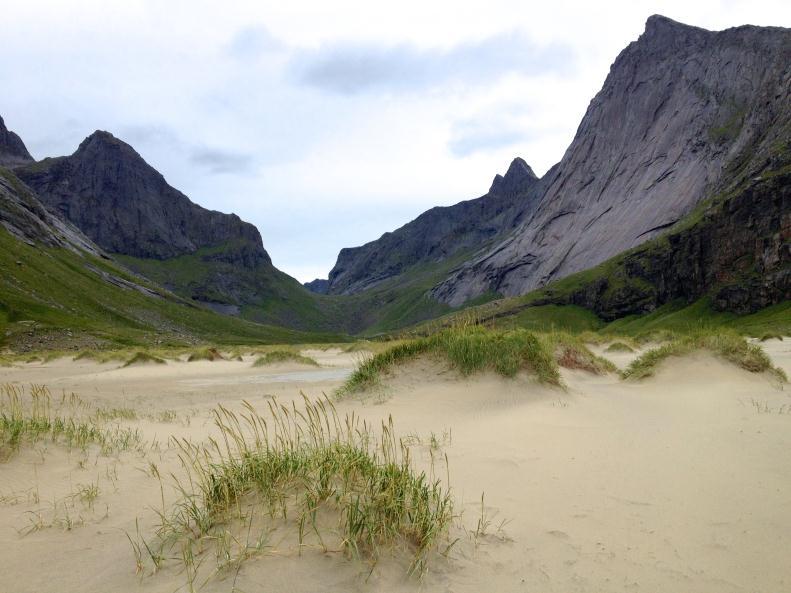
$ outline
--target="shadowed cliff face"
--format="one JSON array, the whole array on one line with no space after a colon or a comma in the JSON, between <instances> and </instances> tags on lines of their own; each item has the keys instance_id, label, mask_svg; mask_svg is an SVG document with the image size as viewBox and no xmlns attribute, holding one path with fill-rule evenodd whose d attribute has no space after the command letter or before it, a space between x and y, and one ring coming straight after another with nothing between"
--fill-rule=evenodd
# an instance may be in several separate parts
<instances>
[{"instance_id":1,"label":"shadowed cliff face","mask_svg":"<svg viewBox=\"0 0 791 593\"><path fill-rule=\"evenodd\" d=\"M461 202L453 206L433 208L402 227L360 247L342 249L327 281L317 280L305 285L312 290L332 294L353 294L375 286L383 281L398 275L417 265L437 263L463 251L480 249L507 230L513 229L531 210L543 189L543 185L523 159L517 158L511 164L505 176L497 175L488 193L477 199Z\"/></svg>"},{"instance_id":2,"label":"shadowed cliff face","mask_svg":"<svg viewBox=\"0 0 791 593\"><path fill-rule=\"evenodd\" d=\"M211 247L234 241L238 246L230 256L240 265L250 267L262 263L271 263L256 228L235 215L206 210L190 201L185 195L168 185L163 176L150 166L128 145L106 132L97 131L83 141L73 156L52 158L16 169L16 174L31 187L48 207L76 225L95 242L109 252L144 258L165 259L192 253L203 247Z\"/></svg>"},{"instance_id":3,"label":"shadowed cliff face","mask_svg":"<svg viewBox=\"0 0 791 593\"><path fill-rule=\"evenodd\" d=\"M647 243L605 264L610 268L591 280L577 282L577 287L569 291L560 286L548 286L531 304L572 304L588 308L608 322L629 315L650 312L665 304L675 301L690 303L709 295L714 310L746 314L791 298L791 167L784 165L750 180L707 208L694 224Z\"/></svg>"},{"instance_id":4,"label":"shadowed cliff face","mask_svg":"<svg viewBox=\"0 0 791 593\"><path fill-rule=\"evenodd\" d=\"M0 119L0 166L12 167L32 162L33 160L20 137L13 132L7 129L1 116Z\"/></svg>"},{"instance_id":5,"label":"shadowed cliff face","mask_svg":"<svg viewBox=\"0 0 791 593\"><path fill-rule=\"evenodd\" d=\"M83 251L96 255L100 254L99 249L94 245L76 228L70 223L62 220L48 211L29 188L22 183L10 170L0 167L0 225L17 239L31 245L40 244L52 247L64 247L76 252Z\"/></svg>"},{"instance_id":6,"label":"shadowed cliff face","mask_svg":"<svg viewBox=\"0 0 791 593\"><path fill-rule=\"evenodd\" d=\"M745 170L761 171L761 164L784 139L791 116L791 30L747 26L714 33L656 16L649 18L645 32L618 56L601 90L592 101L574 139L557 168L546 176L547 189L536 208L512 234L487 252L463 264L431 292L434 298L455 306L490 290L512 297L590 267L658 235L690 212L701 199L742 181Z\"/></svg>"}]
</instances>

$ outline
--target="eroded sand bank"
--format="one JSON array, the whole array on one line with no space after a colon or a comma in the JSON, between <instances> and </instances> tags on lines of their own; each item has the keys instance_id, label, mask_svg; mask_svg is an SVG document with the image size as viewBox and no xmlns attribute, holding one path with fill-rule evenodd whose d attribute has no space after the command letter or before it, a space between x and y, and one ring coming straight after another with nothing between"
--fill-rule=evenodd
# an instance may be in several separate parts
<instances>
[{"instance_id":1,"label":"eroded sand bank","mask_svg":"<svg viewBox=\"0 0 791 593\"><path fill-rule=\"evenodd\" d=\"M339 413L353 412L376 423L392 414L397 431L415 440L416 461L425 468L433 455L438 474L445 475L444 454L459 517L450 536L460 539L446 558L438 557L422 580L404 576L405 561L399 554L381 561L370 576L365 566L316 550L273 549L233 570L201 579L202 591L452 591L456 592L515 591L777 592L791 590L791 463L791 390L705 355L668 361L654 378L638 383L564 370L565 391L540 386L525 376L510 381L490 374L463 380L434 363L420 361L397 372L380 395L338 403ZM320 369L292 364L252 369L251 361L196 362L132 367L65 360L0 369L0 383L44 383L55 393L74 391L94 407L135 409L137 418L118 422L139 428L146 439L162 442L161 451L144 456L130 452L108 457L40 443L23 449L0 467L0 592L174 591L186 582L177 562L152 576L137 576L127 533L153 530L161 500L160 485L146 469L153 459L163 474L178 463L166 444L170 434L199 441L212 433L211 408L219 403L234 408L244 399L263 411L273 395L283 402L331 393L353 367L357 355L332 351L310 354L319 358ZM791 375L791 341L764 344L775 362ZM89 506L73 498L82 487L96 483L99 493ZM484 537L471 537L481 515L481 493L489 529Z\"/></svg>"}]
</instances>

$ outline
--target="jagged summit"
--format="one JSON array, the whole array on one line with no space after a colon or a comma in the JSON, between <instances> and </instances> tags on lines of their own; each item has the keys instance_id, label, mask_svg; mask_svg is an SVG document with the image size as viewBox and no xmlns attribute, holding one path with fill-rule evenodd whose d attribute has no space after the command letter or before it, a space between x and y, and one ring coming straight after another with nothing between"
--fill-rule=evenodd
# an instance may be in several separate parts
<instances>
[{"instance_id":1,"label":"jagged summit","mask_svg":"<svg viewBox=\"0 0 791 593\"><path fill-rule=\"evenodd\" d=\"M746 26L715 32L680 24L665 17L653 16L647 20L645 32L618 55L600 92L593 98L572 142L554 172L546 175L547 189L537 209L518 229L488 252L467 262L432 291L435 298L455 306L488 291L514 296L592 266L652 238L688 214L703 199L739 181L739 171L768 162L772 150L788 141L791 117L791 29Z\"/></svg>"},{"instance_id":2,"label":"jagged summit","mask_svg":"<svg viewBox=\"0 0 791 593\"><path fill-rule=\"evenodd\" d=\"M12 167L32 162L33 159L21 138L13 132L8 130L2 117L0 115L0 166Z\"/></svg>"},{"instance_id":3,"label":"jagged summit","mask_svg":"<svg viewBox=\"0 0 791 593\"><path fill-rule=\"evenodd\" d=\"M523 159L518 157L513 160L505 174L496 176L488 193L476 199L461 202L452 206L432 208L404 226L360 247L342 249L327 280L318 279L304 285L313 292L335 294L352 294L368 289L397 276L419 264L439 264L463 251L480 249L495 238L512 229L530 213L543 189L543 184Z\"/></svg>"},{"instance_id":4,"label":"jagged summit","mask_svg":"<svg viewBox=\"0 0 791 593\"><path fill-rule=\"evenodd\" d=\"M489 190L489 194L505 195L503 196L513 195L527 189L533 183L539 180L530 166L520 157L516 157L510 165L505 175L496 174Z\"/></svg>"},{"instance_id":5,"label":"jagged summit","mask_svg":"<svg viewBox=\"0 0 791 593\"><path fill-rule=\"evenodd\" d=\"M262 262L271 263L257 228L235 216L205 209L174 188L128 144L105 131L96 131L85 139L71 156L52 158L18 169L16 174L34 189L45 205L76 225L95 242L109 252L145 258L164 259L192 253L202 248L234 243L234 262L250 267Z\"/></svg>"}]
</instances>

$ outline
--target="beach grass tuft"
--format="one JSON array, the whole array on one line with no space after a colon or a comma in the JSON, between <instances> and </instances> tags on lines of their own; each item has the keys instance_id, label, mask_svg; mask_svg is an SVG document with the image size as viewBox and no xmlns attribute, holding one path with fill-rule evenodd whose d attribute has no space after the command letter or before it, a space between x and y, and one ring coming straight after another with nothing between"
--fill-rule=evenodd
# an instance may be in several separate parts
<instances>
[{"instance_id":1,"label":"beach grass tuft","mask_svg":"<svg viewBox=\"0 0 791 593\"><path fill-rule=\"evenodd\" d=\"M624 379L641 379L652 376L661 362L671 357L688 355L697 351L707 351L734 364L739 367L753 373L768 372L784 383L788 379L783 370L774 366L771 360L759 345L750 343L742 336L734 332L726 331L698 331L675 339L658 347L647 351L632 362L621 374Z\"/></svg>"},{"instance_id":2,"label":"beach grass tuft","mask_svg":"<svg viewBox=\"0 0 791 593\"><path fill-rule=\"evenodd\" d=\"M512 377L522 370L528 371L537 377L540 382L560 386L561 381L557 363L549 344L533 333L522 329L502 331L488 329L478 326L469 325L449 328L428 336L404 341L361 362L342 388L337 393L341 396L364 391L379 384L382 375L399 365L423 355L432 355L442 358L453 368L466 375L487 370L491 370L505 377Z\"/></svg>"},{"instance_id":3,"label":"beach grass tuft","mask_svg":"<svg viewBox=\"0 0 791 593\"><path fill-rule=\"evenodd\" d=\"M279 363L291 362L313 366L319 366L319 363L314 359L289 350L276 350L268 352L256 359L252 366L259 367Z\"/></svg>"},{"instance_id":4,"label":"beach grass tuft","mask_svg":"<svg viewBox=\"0 0 791 593\"><path fill-rule=\"evenodd\" d=\"M311 400L304 396L302 402L284 406L275 400L268 401L268 412L261 414L246 402L238 413L221 406L214 410L214 422L221 436L205 444L177 441L185 474L177 479L176 488L181 496L167 512L163 510L156 540L145 546L157 550L156 557L170 557L177 550L204 550L214 544L219 570L230 563L232 557L243 561L262 546L243 544L243 548L232 554L230 548L242 541L264 542L273 529L287 529L297 541L280 538L281 546L290 541L299 553L308 548L340 553L375 564L385 551L405 548L411 552L410 572L423 573L433 552L446 535L454 514L450 494L432 474L414 470L408 444L396 436L391 417L377 431L353 414L341 418L329 399Z\"/></svg>"}]
</instances>

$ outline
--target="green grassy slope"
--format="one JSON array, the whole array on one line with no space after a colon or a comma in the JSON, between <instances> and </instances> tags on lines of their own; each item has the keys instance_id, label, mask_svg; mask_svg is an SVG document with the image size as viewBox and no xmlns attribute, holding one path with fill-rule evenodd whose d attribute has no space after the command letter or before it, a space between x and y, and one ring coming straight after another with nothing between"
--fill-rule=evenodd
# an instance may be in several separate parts
<instances>
[{"instance_id":1,"label":"green grassy slope","mask_svg":"<svg viewBox=\"0 0 791 593\"><path fill-rule=\"evenodd\" d=\"M85 343L106 342L121 345L150 344L154 343L181 344L209 341L219 343L301 342L337 341L344 338L336 334L305 333L251 322L217 314L160 290L109 262L86 255L79 255L66 249L32 246L19 241L4 230L0 228L0 324L3 342L10 345L39 340L37 345L52 346L82 338ZM124 281L147 287L151 294L123 285ZM107 275L116 283L107 281Z\"/></svg>"},{"instance_id":2,"label":"green grassy slope","mask_svg":"<svg viewBox=\"0 0 791 593\"><path fill-rule=\"evenodd\" d=\"M250 271L243 290L247 295L236 303L241 318L260 323L285 326L305 330L371 335L389 331L448 313L454 309L427 297L427 291L470 254L464 253L442 263L417 265L398 277L392 278L369 290L353 295L322 295L310 292L293 278L271 266ZM212 300L211 288L219 281L232 264L214 258L221 247L202 249L193 254L167 260L143 259L120 255L113 255L124 265L160 285L165 286L186 299L199 293L207 300ZM488 295L466 306L490 300L494 295ZM217 295L217 301L228 301L223 295Z\"/></svg>"}]
</instances>

